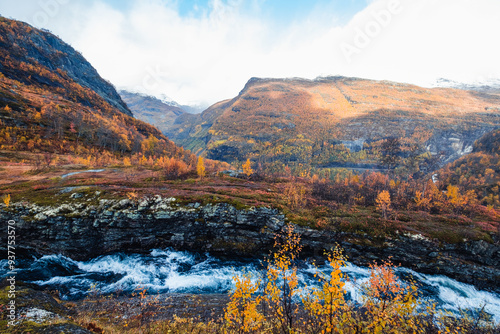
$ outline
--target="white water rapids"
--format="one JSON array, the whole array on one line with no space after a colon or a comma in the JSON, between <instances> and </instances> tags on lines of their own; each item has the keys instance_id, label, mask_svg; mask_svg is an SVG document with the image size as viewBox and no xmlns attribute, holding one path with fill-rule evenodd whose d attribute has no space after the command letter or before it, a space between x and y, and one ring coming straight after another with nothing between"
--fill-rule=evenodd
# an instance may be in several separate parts
<instances>
[{"instance_id":1,"label":"white water rapids","mask_svg":"<svg viewBox=\"0 0 500 334\"><path fill-rule=\"evenodd\" d=\"M139 287L147 288L151 293L225 293L233 288L233 275L247 271L257 277L261 274L262 265L258 262L248 262L224 261L210 256L170 250L154 250L149 254L116 254L103 256L87 261L76 261L61 255L51 255L29 260L20 261L17 279L34 283L42 287L59 290L63 299L82 299L94 284L103 294L119 291L130 292ZM500 295L494 293L478 290L473 286L456 281L447 277L421 274L405 268L399 268L395 271L403 281L411 276L416 282L422 297L426 300L437 302L438 308L458 314L462 311L476 311L482 309L492 316L495 322L500 322ZM361 303L363 296L362 284L368 281L371 269L356 266L348 263L342 270L349 278L344 287L350 299ZM317 283L314 273L318 270L329 274L329 265L323 264L317 268L307 263L299 265L298 275L300 284L311 286ZM5 276L8 272L6 259L0 262L0 276Z\"/></svg>"}]
</instances>

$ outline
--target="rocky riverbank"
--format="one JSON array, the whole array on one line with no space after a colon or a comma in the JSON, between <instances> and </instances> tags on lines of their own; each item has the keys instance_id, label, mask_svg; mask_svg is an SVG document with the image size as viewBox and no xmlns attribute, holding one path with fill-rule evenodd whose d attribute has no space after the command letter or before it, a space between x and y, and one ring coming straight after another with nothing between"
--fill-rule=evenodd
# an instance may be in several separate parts
<instances>
[{"instance_id":1,"label":"rocky riverbank","mask_svg":"<svg viewBox=\"0 0 500 334\"><path fill-rule=\"evenodd\" d=\"M275 209L264 207L239 207L224 203L180 203L176 198L166 198L158 195L138 200L124 199L100 199L99 193L82 195L76 191L71 197L73 202L52 206L43 206L27 203L15 203L0 213L2 221L12 220L16 221L17 249L18 256L28 256L32 254L62 254L79 261L114 252L146 252L151 249L171 247L175 249L210 253L217 256L229 257L260 257L267 254L273 245L275 235L287 222L285 215ZM297 226L296 231L301 235L304 255L320 257L324 251L338 244L343 248L350 261L358 265L367 265L375 260L383 260L391 258L393 262L423 273L446 275L457 280L500 293L500 246L498 240L493 244L482 241L469 241L456 244L447 244L426 238L418 234L401 233L396 237L373 241L372 237L329 230L319 230ZM5 248L7 244L7 234L1 234L1 247Z\"/></svg>"}]
</instances>

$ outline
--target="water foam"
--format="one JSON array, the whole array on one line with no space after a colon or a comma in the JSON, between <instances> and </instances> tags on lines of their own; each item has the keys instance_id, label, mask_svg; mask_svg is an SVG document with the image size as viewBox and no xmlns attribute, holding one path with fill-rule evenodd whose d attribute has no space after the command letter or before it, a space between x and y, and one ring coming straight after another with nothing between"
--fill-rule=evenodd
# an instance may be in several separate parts
<instances>
[{"instance_id":1,"label":"water foam","mask_svg":"<svg viewBox=\"0 0 500 334\"><path fill-rule=\"evenodd\" d=\"M224 293L234 288L233 276L249 273L256 279L262 277L258 263L250 263L222 261L210 256L170 250L160 250L156 249L149 254L115 254L98 257L89 261L76 261L61 255L48 255L40 258L20 261L17 279L34 283L47 288L59 290L63 299L83 298L95 287L102 293L112 293L117 291L132 292L139 288L145 288L152 293ZM447 277L421 274L405 268L400 268L395 272L402 278L410 276L415 280L425 299L436 302L440 308L457 314L464 310L477 310L482 309L493 316L495 322L500 322L500 295L484 291L480 291L470 285L458 282ZM362 302L364 297L363 286L370 278L370 269L348 263L341 269L346 278L344 288L349 299L355 302ZM318 286L318 279L315 274L328 276L330 268L327 262L316 267L304 262L297 272L300 285L310 287ZM6 276L8 271L8 261L0 260L0 276Z\"/></svg>"}]
</instances>

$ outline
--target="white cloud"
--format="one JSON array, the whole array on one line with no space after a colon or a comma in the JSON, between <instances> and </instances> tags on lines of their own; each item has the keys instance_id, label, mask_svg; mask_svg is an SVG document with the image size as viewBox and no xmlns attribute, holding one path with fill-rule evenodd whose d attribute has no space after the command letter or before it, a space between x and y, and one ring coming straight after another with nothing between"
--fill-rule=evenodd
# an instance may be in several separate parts
<instances>
[{"instance_id":1,"label":"white cloud","mask_svg":"<svg viewBox=\"0 0 500 334\"><path fill-rule=\"evenodd\" d=\"M492 77L500 77L500 50L493 35L500 30L500 2L496 0L380 0L372 1L343 26L327 5L322 12L319 4L300 20L285 25L274 22L265 13L265 2L254 1L252 10L241 1L212 0L210 9L200 9L201 15L191 16L179 16L175 1L147 0L135 0L123 12L100 1L29 0L0 3L0 13L38 25L42 24L79 50L97 68L101 75L118 86L155 95L165 94L181 103L211 103L235 96L250 77L299 77L313 78L320 75L343 75L426 84L441 76L460 81L474 81Z\"/></svg>"}]
</instances>

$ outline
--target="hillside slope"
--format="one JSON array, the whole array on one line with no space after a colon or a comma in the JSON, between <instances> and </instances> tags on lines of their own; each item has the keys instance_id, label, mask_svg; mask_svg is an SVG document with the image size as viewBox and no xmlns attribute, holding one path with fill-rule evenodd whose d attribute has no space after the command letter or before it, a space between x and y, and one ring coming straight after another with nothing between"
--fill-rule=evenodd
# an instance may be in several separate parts
<instances>
[{"instance_id":1,"label":"hillside slope","mask_svg":"<svg viewBox=\"0 0 500 334\"><path fill-rule=\"evenodd\" d=\"M36 29L22 22L0 18L0 148L4 150L42 152L50 152L99 155L99 152L106 151L119 155L143 152L153 155L161 155L172 156L178 152L185 153L154 127L133 118L132 114L112 85L100 77L96 70L76 51L53 34Z\"/></svg>"},{"instance_id":2,"label":"hillside slope","mask_svg":"<svg viewBox=\"0 0 500 334\"><path fill-rule=\"evenodd\" d=\"M89 92L72 92L73 88L70 84L75 83L92 91L113 107L132 117L132 114L112 85L101 77L88 61L77 51L57 37L49 32L36 29L22 22L0 18L0 51L1 65L0 69L5 76L11 79L16 80L24 84L40 87L50 87L66 93L73 101L85 104L93 94ZM52 72L55 77L46 76L44 70Z\"/></svg>"},{"instance_id":3,"label":"hillside slope","mask_svg":"<svg viewBox=\"0 0 500 334\"><path fill-rule=\"evenodd\" d=\"M462 157L453 163L446 166L438 172L438 179L444 184L451 184L460 186L460 191L464 193L469 190L474 190L480 200L481 204L488 205L496 208L500 207L500 130L495 130L478 139L474 145L473 152Z\"/></svg>"},{"instance_id":4,"label":"hillside slope","mask_svg":"<svg viewBox=\"0 0 500 334\"><path fill-rule=\"evenodd\" d=\"M237 97L213 105L197 117L186 119L174 133L168 133L169 137L185 147L197 152L203 152L209 158L227 161L244 160L248 157L268 167L283 164L319 167L363 164L376 164L380 156L380 146L383 140L394 136L401 141L403 161L414 153L422 159L432 156L435 161L425 168L430 169L446 164L471 151L474 141L486 133L500 126L500 94L441 88L428 89L406 84L339 77L330 77L313 80L295 79L251 79Z\"/></svg>"}]
</instances>

